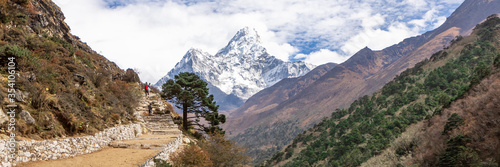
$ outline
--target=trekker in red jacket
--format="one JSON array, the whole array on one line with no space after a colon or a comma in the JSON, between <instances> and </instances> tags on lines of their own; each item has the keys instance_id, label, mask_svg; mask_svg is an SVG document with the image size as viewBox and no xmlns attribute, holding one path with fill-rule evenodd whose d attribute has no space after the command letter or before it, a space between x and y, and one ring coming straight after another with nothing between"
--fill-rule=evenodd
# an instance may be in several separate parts
<instances>
[{"instance_id":1,"label":"trekker in red jacket","mask_svg":"<svg viewBox=\"0 0 500 167\"><path fill-rule=\"evenodd\" d=\"M149 94L149 86L147 82L146 81L145 88L145 95L148 96Z\"/></svg>"}]
</instances>

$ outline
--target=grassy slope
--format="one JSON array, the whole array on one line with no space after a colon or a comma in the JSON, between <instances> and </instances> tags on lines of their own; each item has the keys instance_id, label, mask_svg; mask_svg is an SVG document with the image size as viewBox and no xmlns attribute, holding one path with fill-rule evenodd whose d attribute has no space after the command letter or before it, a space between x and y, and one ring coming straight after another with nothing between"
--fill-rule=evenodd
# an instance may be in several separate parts
<instances>
[{"instance_id":1,"label":"grassy slope","mask_svg":"<svg viewBox=\"0 0 500 167\"><path fill-rule=\"evenodd\" d=\"M133 121L132 112L140 94L138 86L140 81L136 73L131 70L124 71L102 56L97 54L69 33L69 29L64 22L64 17L58 7L49 0L0 0L0 72L1 76L0 93L0 103L2 103L3 111L6 111L7 100L7 62L9 57L16 57L17 76L15 85L18 106L16 117L16 135L37 139L41 139L80 134L91 134L99 130L121 123L127 123ZM19 117L19 113L23 110L29 112L36 122L31 124ZM4 123L0 128L4 130L8 127Z\"/></svg>"},{"instance_id":2,"label":"grassy slope","mask_svg":"<svg viewBox=\"0 0 500 167\"><path fill-rule=\"evenodd\" d=\"M444 108L449 107L452 102L463 97L469 89L491 73L496 59L497 63L499 58L499 33L500 18L493 17L479 25L471 36L457 39L450 47L433 55L431 59L419 63L413 68L407 70L386 85L381 91L370 96L364 96L355 101L349 108L336 110L337 112L332 113L332 117L325 119L314 127L295 138L289 146L277 153L267 161L265 165L298 166L320 165L333 166L357 166L374 156L380 154L412 124L441 115ZM409 150L399 150L398 155L406 155Z\"/></svg>"}]
</instances>

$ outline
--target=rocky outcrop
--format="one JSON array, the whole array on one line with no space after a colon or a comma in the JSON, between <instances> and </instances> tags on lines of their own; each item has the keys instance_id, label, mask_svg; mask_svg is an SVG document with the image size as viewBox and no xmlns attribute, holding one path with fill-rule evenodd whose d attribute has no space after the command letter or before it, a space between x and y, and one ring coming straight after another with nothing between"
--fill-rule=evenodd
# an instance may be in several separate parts
<instances>
[{"instance_id":1,"label":"rocky outcrop","mask_svg":"<svg viewBox=\"0 0 500 167\"><path fill-rule=\"evenodd\" d=\"M20 115L19 115L22 120L24 120L25 123L30 124L35 124L35 120L31 115L30 113L24 110L21 113L20 111Z\"/></svg>"},{"instance_id":2,"label":"rocky outcrop","mask_svg":"<svg viewBox=\"0 0 500 167\"><path fill-rule=\"evenodd\" d=\"M92 53L97 53L91 49L86 43L81 42L79 37L75 36L70 33L70 28L64 21L65 17L62 11L55 3L50 0L32 0L30 2L36 12L32 13L30 17L29 28L34 32L38 34L46 34L50 36L58 37L67 41L77 46L81 49L87 52Z\"/></svg>"}]
</instances>

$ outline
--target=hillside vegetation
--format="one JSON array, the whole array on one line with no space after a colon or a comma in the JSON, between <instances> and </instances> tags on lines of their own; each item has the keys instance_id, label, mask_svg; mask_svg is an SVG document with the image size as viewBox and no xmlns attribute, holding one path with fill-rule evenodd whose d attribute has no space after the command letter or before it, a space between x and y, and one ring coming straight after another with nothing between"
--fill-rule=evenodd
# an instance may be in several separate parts
<instances>
[{"instance_id":1,"label":"hillside vegetation","mask_svg":"<svg viewBox=\"0 0 500 167\"><path fill-rule=\"evenodd\" d=\"M117 65L91 50L88 46L80 41L78 37L69 34L69 28L64 22L64 17L58 7L50 0L0 0L0 72L1 76L0 93L0 101L3 111L7 111L5 107L8 102L7 93L8 83L7 79L8 73L7 68L8 58L15 58L17 75L15 85L16 93L16 102L19 106L16 111L16 135L37 139L42 139L81 134L91 134L108 127L133 121L132 113L140 96L139 87L140 81L136 73L130 69L126 71L120 69ZM1 128L3 134L7 128L7 123L2 123Z\"/></svg>"},{"instance_id":2,"label":"hillside vegetation","mask_svg":"<svg viewBox=\"0 0 500 167\"><path fill-rule=\"evenodd\" d=\"M475 94L474 90L484 90L479 83L493 73L496 77L500 71L500 18L491 15L486 21L476 26L472 35L465 37L457 37L449 47L436 53L429 59L416 64L413 68L408 69L384 86L382 90L370 96L364 96L353 102L348 108L334 110L330 118L326 118L311 129L297 136L289 145L261 165L270 166L358 166L372 157L379 155L378 159L369 160L372 164L366 166L389 166L417 164L424 166L445 166L461 164L468 166L474 166L480 164L498 165L498 159L499 151L498 142L500 138L498 126L499 111L498 105L489 101L494 99L481 98L483 105L471 105L475 102L468 102L460 107L449 107L456 104L458 99L466 99ZM431 134L419 132L426 128L439 136L425 136ZM416 157L415 160L408 160L406 164L397 162L406 157ZM415 138L407 137L423 134L425 141L419 141ZM388 165L384 163L389 158L397 163ZM465 115L476 115L471 118ZM487 144L497 144L486 147ZM483 133L489 135L481 137Z\"/></svg>"},{"instance_id":3,"label":"hillside vegetation","mask_svg":"<svg viewBox=\"0 0 500 167\"><path fill-rule=\"evenodd\" d=\"M405 70L414 66L419 62L429 58L434 54L450 44L450 41L461 35L466 36L470 34L475 26L489 16L500 11L500 0L464 0L462 4L437 28L417 36L407 38L398 43L380 50L373 50L367 47L358 51L347 60L329 70L313 82L282 96L273 92L268 96L260 96L266 94L257 94L248 100L240 109L236 110L237 114L231 115L224 128L236 143L247 146L251 156L255 158L253 162L258 163L271 156L275 150L281 150L285 147L284 143L290 143L297 135L321 122L324 117L330 117L332 112L338 108L347 108L360 97L372 94L380 90L383 86ZM278 85L301 85L302 80L286 80L289 82L281 82L277 85L260 92L270 92L279 91L283 88L292 90L294 87L284 87ZM275 97L288 97L274 103Z\"/></svg>"}]
</instances>

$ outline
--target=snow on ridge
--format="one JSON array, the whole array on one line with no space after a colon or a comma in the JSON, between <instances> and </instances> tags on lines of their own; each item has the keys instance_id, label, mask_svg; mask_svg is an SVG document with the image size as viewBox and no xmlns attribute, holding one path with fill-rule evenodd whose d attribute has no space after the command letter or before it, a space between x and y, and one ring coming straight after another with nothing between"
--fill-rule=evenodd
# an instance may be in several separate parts
<instances>
[{"instance_id":1,"label":"snow on ridge","mask_svg":"<svg viewBox=\"0 0 500 167\"><path fill-rule=\"evenodd\" d=\"M232 94L243 100L245 100L261 90L271 86L285 78L298 77L304 75L316 66L302 62L287 62L280 60L266 52L268 51L262 46L258 33L253 29L246 27L237 32L228 45L214 55L204 52L200 49L191 48L185 55L181 61L164 77L157 82L157 86L161 85L178 73L183 72L193 72L199 75L203 79L218 88L223 92L228 95Z\"/></svg>"}]
</instances>

